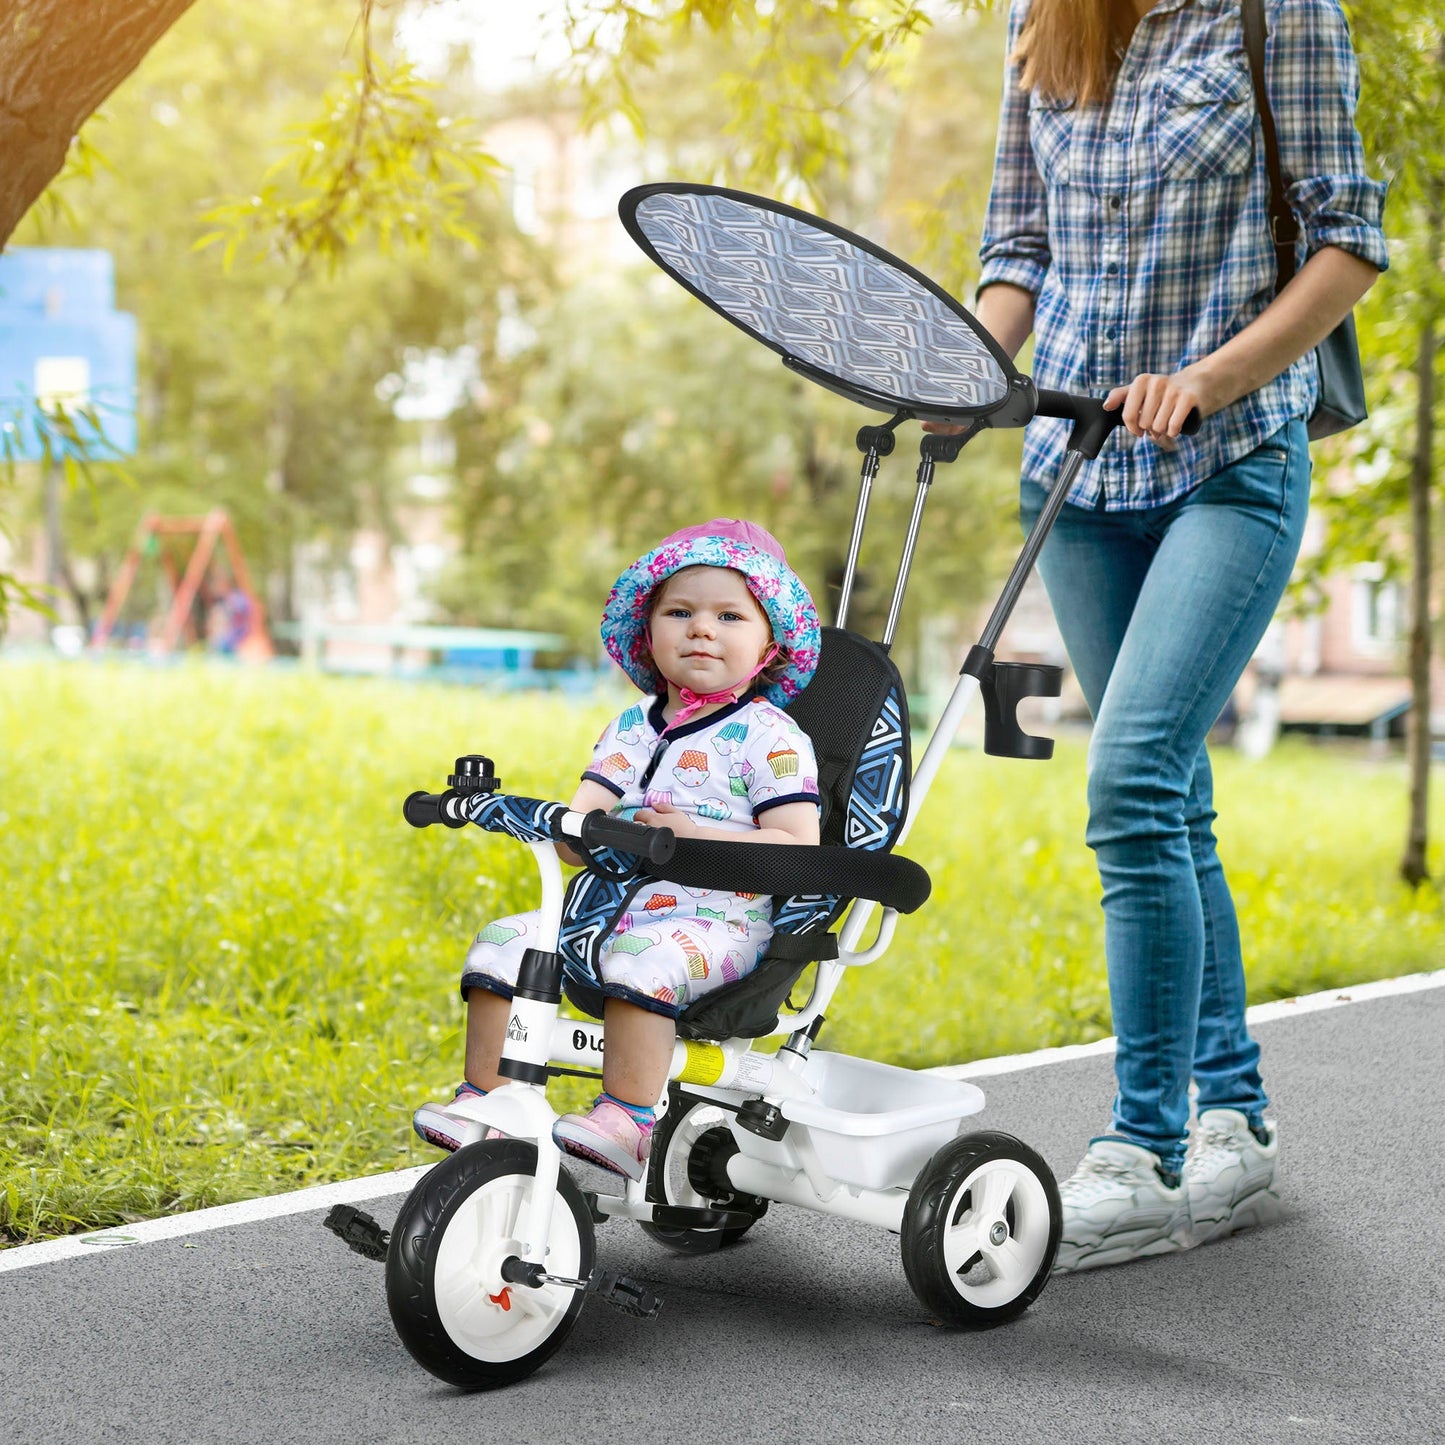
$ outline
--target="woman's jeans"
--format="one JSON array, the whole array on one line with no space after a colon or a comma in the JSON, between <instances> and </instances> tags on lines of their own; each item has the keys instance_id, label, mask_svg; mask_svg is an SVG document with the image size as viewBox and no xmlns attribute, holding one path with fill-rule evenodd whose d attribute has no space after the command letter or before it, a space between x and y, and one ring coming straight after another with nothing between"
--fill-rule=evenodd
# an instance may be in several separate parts
<instances>
[{"instance_id":1,"label":"woman's jeans","mask_svg":"<svg viewBox=\"0 0 1445 1445\"><path fill-rule=\"evenodd\" d=\"M1177 1172L1184 1158L1191 1074L1198 1087L1197 1107L1241 1109L1256 1126L1268 1101L1259 1075L1259 1051L1245 1025L1245 982L1235 910L1216 850L1211 770L1204 742L1274 614L1300 546L1308 505L1310 468L1304 423L1291 422L1251 453L1164 507L1116 513L1065 505L1040 555L1039 567L1069 655L1095 722L1088 757L1088 843L1096 854L1103 890L1106 959L1117 1048L1117 1091L1110 1134L1154 1150L1166 1172ZM1021 484L1021 520L1031 528L1046 498L1042 486Z\"/></svg>"}]
</instances>

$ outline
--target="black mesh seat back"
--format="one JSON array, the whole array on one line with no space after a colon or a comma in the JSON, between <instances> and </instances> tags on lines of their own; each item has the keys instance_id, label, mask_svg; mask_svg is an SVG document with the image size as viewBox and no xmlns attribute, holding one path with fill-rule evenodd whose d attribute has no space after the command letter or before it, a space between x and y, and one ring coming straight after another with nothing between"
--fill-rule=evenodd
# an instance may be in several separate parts
<instances>
[{"instance_id":1,"label":"black mesh seat back","mask_svg":"<svg viewBox=\"0 0 1445 1445\"><path fill-rule=\"evenodd\" d=\"M820 839L823 843L885 850L890 849L906 816L911 765L904 684L888 652L879 644L845 630L824 627L819 667L806 688L785 710L812 740L819 767L819 787L823 802Z\"/></svg>"},{"instance_id":2,"label":"black mesh seat back","mask_svg":"<svg viewBox=\"0 0 1445 1445\"><path fill-rule=\"evenodd\" d=\"M876 851L891 850L907 814L911 762L905 686L883 646L845 630L824 628L819 667L805 690L785 709L812 741L819 768L822 843ZM835 940L824 936L850 900L834 894L798 894L773 898L774 938L755 971L684 1008L676 1025L683 1038L762 1037L777 1028L779 1011L810 960L837 957Z\"/></svg>"}]
</instances>

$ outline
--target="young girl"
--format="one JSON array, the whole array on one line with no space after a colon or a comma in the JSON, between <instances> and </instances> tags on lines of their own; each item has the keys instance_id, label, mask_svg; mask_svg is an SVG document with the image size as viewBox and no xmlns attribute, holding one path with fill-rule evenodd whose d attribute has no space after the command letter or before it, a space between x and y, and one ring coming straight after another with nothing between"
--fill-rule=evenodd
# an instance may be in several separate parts
<instances>
[{"instance_id":1,"label":"young girl","mask_svg":"<svg viewBox=\"0 0 1445 1445\"><path fill-rule=\"evenodd\" d=\"M1011 355L1035 333L1033 376L1039 386L1104 395L1124 425L1079 476L1040 556L1040 572L1095 723L1089 753L1088 836L1101 876L1118 1087L1110 1122L1061 1191L1065 1217L1057 1269L1077 1270L1175 1250L1269 1219L1279 1208L1274 1184L1277 1136L1245 1018L1245 983L1235 911L1215 847L1207 736L1271 619L1301 542L1311 475L1304 423L1316 400L1313 349L1346 314L1389 261L1379 226L1384 188L1367 176L1353 119L1358 73L1339 0L1267 0L1266 85L1308 258L1277 296L1265 163L1236 0L1014 0L996 164L984 231L978 317ZM1041 418L1026 431L1021 500L1025 525L1036 519L1066 443L1067 424ZM1198 1086L1198 1122L1186 1159L1190 1077ZM1209 419L1194 438L1179 433L1193 407Z\"/></svg>"},{"instance_id":2,"label":"young girl","mask_svg":"<svg viewBox=\"0 0 1445 1445\"><path fill-rule=\"evenodd\" d=\"M779 708L801 692L817 666L820 632L815 606L777 541L756 523L718 519L674 533L623 572L612 589L601 624L606 649L647 697L612 721L600 738L570 806L578 811L611 810L671 829L680 837L811 844L819 842L818 772L809 740ZM637 1180L645 1171L656 1105L666 1084L675 1038L674 1021L685 1004L755 969L771 935L770 898L658 883L643 886L600 951L597 968L605 1001L604 1089L587 1114L560 1118L553 1134L563 1149ZM504 918L483 928L466 957L461 984L468 1011L465 1080L455 1094L483 1093L506 1082L496 1070L523 951L534 943L537 914ZM420 1137L450 1151L459 1147L471 1122L440 1103L418 1109L413 1124ZM568 862L582 861L559 845Z\"/></svg>"}]
</instances>

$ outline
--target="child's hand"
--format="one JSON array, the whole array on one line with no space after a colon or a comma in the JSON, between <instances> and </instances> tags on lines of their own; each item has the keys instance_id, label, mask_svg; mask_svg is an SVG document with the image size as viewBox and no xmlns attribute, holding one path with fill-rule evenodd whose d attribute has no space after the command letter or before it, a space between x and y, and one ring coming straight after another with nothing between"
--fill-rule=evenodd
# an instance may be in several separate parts
<instances>
[{"instance_id":1,"label":"child's hand","mask_svg":"<svg viewBox=\"0 0 1445 1445\"><path fill-rule=\"evenodd\" d=\"M702 830L692 815L675 807L670 802L660 801L655 807L638 809L635 814L635 820L654 827L663 826L670 828L678 838L694 838L703 836Z\"/></svg>"}]
</instances>

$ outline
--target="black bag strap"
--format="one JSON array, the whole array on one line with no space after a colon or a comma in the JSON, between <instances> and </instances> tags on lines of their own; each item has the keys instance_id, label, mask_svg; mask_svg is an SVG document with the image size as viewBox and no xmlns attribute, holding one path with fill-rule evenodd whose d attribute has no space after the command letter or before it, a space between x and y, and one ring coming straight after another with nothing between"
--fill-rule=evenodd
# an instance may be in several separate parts
<instances>
[{"instance_id":1,"label":"black bag strap","mask_svg":"<svg viewBox=\"0 0 1445 1445\"><path fill-rule=\"evenodd\" d=\"M1240 0L1246 50L1258 113L1261 121L1270 194L1268 209L1272 242L1276 251L1277 273L1276 291L1282 289L1293 276L1296 269L1295 248L1299 233L1298 222L1286 198L1286 181L1281 168L1277 133L1265 82L1265 44L1268 35L1263 0Z\"/></svg>"}]
</instances>

